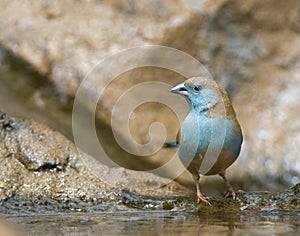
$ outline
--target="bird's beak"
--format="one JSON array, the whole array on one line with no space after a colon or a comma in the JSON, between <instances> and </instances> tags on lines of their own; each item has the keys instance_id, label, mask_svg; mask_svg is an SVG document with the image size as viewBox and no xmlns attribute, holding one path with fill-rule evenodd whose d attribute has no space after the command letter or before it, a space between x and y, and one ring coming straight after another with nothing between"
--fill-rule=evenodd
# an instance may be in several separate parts
<instances>
[{"instance_id":1,"label":"bird's beak","mask_svg":"<svg viewBox=\"0 0 300 236\"><path fill-rule=\"evenodd\" d=\"M185 86L184 82L182 83L181 83L177 85L170 90L170 92L178 94L185 96L189 95L188 94L188 91L186 87Z\"/></svg>"}]
</instances>

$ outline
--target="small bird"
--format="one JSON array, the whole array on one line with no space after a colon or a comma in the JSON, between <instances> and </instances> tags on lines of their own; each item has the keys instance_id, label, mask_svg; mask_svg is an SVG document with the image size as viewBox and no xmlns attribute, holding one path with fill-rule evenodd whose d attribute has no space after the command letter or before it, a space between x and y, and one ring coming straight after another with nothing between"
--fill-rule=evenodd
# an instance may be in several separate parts
<instances>
[{"instance_id":1,"label":"small bird","mask_svg":"<svg viewBox=\"0 0 300 236\"><path fill-rule=\"evenodd\" d=\"M240 152L241 146L243 139L241 129L234 110L232 106L229 98L225 90L212 79L204 77L193 77L174 87L169 91L183 96L186 100L190 108L189 113L182 124L180 131L178 133L176 142L179 147L178 154L181 161L186 166L188 171L191 173L196 184L198 202L203 202L210 205L209 198L201 194L200 187L200 175L221 175L227 186L227 190L224 196L227 197L232 196L235 200L235 193L232 186L225 176L225 171L237 158ZM174 142L168 142L166 146L174 146Z\"/></svg>"}]
</instances>

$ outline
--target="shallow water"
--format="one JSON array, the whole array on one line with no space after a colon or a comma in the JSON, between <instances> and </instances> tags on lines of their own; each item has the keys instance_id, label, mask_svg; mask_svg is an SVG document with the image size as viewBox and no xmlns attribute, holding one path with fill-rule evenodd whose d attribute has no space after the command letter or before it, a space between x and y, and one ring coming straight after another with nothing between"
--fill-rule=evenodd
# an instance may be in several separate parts
<instances>
[{"instance_id":1,"label":"shallow water","mask_svg":"<svg viewBox=\"0 0 300 236\"><path fill-rule=\"evenodd\" d=\"M136 211L134 212L122 212L89 214L73 214L41 215L13 217L7 217L6 220L11 224L16 226L27 235L300 235L300 211L248 212L233 213L227 212L221 212L217 214L209 215L185 212L159 211Z\"/></svg>"}]
</instances>

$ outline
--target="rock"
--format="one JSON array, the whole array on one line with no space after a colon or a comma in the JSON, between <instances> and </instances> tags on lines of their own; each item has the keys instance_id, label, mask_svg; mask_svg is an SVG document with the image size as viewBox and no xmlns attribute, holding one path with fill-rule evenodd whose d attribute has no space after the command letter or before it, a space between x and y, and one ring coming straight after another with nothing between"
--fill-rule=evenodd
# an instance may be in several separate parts
<instances>
[{"instance_id":1,"label":"rock","mask_svg":"<svg viewBox=\"0 0 300 236\"><path fill-rule=\"evenodd\" d=\"M74 96L81 81L89 70L105 57L125 48L137 46L146 43L153 43L162 36L166 28L185 17L187 8L182 1L133 1L129 4L118 1L104 1L100 2L95 0L85 3L69 1L48 3L41 1L28 0L23 2L23 7L19 7L18 1L2 1L1 6L1 32L0 41L7 48L12 49L15 53L33 64L38 71L49 76L63 96ZM32 37L33 33L37 37Z\"/></svg>"},{"instance_id":2,"label":"rock","mask_svg":"<svg viewBox=\"0 0 300 236\"><path fill-rule=\"evenodd\" d=\"M240 158L228 172L230 179L236 180L238 186L248 189L262 189L277 190L300 181L298 160L299 148L298 95L297 88L300 84L299 73L299 0L290 0L284 3L279 0L270 0L262 2L258 0L250 0L245 3L231 0L209 1L198 7L192 7L185 1L133 1L129 4L116 1L90 1L86 3L69 1L50 3L28 0L23 2L24 7L20 9L18 1L1 1L0 6L0 41L3 46L34 66L41 73L46 75L60 93L62 102L73 99L77 90L85 75L100 59L104 59L121 50L140 45L155 44L173 47L188 53L201 61L215 78L229 91L244 133L245 139ZM155 168L169 161L176 151L162 149L146 158L138 158L120 148L113 135L118 134L121 140L131 146L134 140L143 144L150 141L149 126L157 120L164 124L168 134L167 139L171 140L175 138L179 125L178 120L169 109L158 104L149 103L139 107L131 114L129 126L133 139L124 133L122 122L118 121L113 134L111 128L111 115L118 98L128 90L141 82L152 81L161 81L170 84L175 84L185 79L176 73L153 67L135 69L119 75L107 88L96 112L98 135L107 154L117 165L138 170ZM87 96L95 96L105 84L105 75L99 74L99 84L87 86L85 90ZM110 64L112 73L126 62L117 57L114 63ZM26 164L32 168L39 168L40 164L27 157ZM83 103L86 112L93 111L88 99ZM177 180L190 183L190 175L186 174ZM163 175L169 177L176 167L170 168ZM64 120L56 119L51 124L59 126ZM131 96L129 102L143 96L142 92L140 96ZM155 138L160 138L160 133L156 132ZM199 72L191 69L190 74ZM185 63L179 63L183 68ZM56 165L53 159L51 165ZM185 114L184 108L180 113Z\"/></svg>"},{"instance_id":3,"label":"rock","mask_svg":"<svg viewBox=\"0 0 300 236\"><path fill-rule=\"evenodd\" d=\"M2 113L0 114L1 120L0 127L7 132L6 133L2 132L2 140L4 145L2 149L2 156L9 158L16 158L27 170L31 171L48 170L56 172L65 169L67 165L75 166L78 164L74 159L76 155L75 153L76 149L69 150L71 143L64 144L65 138L57 132L49 129L47 133L43 133L47 128L43 125L36 123L32 124L27 121L19 122L12 121L6 114ZM51 139L47 138L51 136Z\"/></svg>"},{"instance_id":4,"label":"rock","mask_svg":"<svg viewBox=\"0 0 300 236\"><path fill-rule=\"evenodd\" d=\"M179 186L173 190L168 187L161 186L172 186L169 180L147 173L135 172L128 170L117 168L111 169L101 164L83 153L80 156L73 143L72 143L59 133L42 124L29 120L24 120L10 117L6 114L1 112L0 117L0 164L1 168L0 175L0 195L1 199L28 199L32 197L38 201L48 198L57 201L65 202L69 201L73 203L77 201L86 202L109 203L117 204L122 193L122 191L131 191L141 195L166 196L173 196L184 192L184 188ZM89 170L87 166L93 166L94 170L97 169L98 176L96 176Z\"/></svg>"}]
</instances>

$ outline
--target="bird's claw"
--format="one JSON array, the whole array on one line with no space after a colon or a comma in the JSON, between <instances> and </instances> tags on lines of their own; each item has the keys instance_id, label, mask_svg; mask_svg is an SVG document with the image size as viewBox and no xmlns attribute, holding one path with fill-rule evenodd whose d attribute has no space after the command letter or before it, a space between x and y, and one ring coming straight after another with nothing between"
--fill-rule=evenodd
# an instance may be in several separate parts
<instances>
[{"instance_id":1,"label":"bird's claw","mask_svg":"<svg viewBox=\"0 0 300 236\"><path fill-rule=\"evenodd\" d=\"M210 206L211 206L211 205L210 201L209 203L210 197L205 197L202 195L197 195L197 202L199 203L203 202Z\"/></svg>"},{"instance_id":2,"label":"bird's claw","mask_svg":"<svg viewBox=\"0 0 300 236\"><path fill-rule=\"evenodd\" d=\"M232 197L233 201L234 199L235 201L236 195L233 189L228 189L224 194L224 198Z\"/></svg>"}]
</instances>

